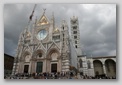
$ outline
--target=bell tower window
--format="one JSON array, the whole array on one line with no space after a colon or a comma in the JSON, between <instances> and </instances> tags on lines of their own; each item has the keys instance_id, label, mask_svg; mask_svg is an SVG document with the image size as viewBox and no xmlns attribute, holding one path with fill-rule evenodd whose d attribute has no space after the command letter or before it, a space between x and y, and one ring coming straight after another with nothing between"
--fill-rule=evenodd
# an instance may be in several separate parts
<instances>
[{"instance_id":1,"label":"bell tower window","mask_svg":"<svg viewBox=\"0 0 122 85\"><path fill-rule=\"evenodd\" d=\"M74 36L74 39L77 39L77 36Z\"/></svg>"},{"instance_id":2,"label":"bell tower window","mask_svg":"<svg viewBox=\"0 0 122 85\"><path fill-rule=\"evenodd\" d=\"M74 26L73 29L77 29L77 26Z\"/></svg>"},{"instance_id":3,"label":"bell tower window","mask_svg":"<svg viewBox=\"0 0 122 85\"><path fill-rule=\"evenodd\" d=\"M73 31L73 34L77 34L77 31Z\"/></svg>"}]
</instances>

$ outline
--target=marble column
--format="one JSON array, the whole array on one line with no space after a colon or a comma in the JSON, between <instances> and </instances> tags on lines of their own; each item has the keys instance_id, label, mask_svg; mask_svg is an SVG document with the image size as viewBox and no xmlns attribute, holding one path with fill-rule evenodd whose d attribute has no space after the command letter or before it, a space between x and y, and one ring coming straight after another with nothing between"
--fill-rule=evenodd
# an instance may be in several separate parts
<instances>
[{"instance_id":1,"label":"marble column","mask_svg":"<svg viewBox=\"0 0 122 85\"><path fill-rule=\"evenodd\" d=\"M103 67L104 74L106 75L106 70L105 63L102 63Z\"/></svg>"}]
</instances>

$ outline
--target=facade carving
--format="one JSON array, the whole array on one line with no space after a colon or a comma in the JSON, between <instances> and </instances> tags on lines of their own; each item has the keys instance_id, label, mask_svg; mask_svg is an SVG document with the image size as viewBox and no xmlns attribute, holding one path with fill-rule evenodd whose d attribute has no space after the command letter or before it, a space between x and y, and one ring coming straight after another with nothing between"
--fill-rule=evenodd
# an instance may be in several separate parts
<instances>
[{"instance_id":1,"label":"facade carving","mask_svg":"<svg viewBox=\"0 0 122 85\"><path fill-rule=\"evenodd\" d=\"M55 28L55 24L54 15L50 21L45 14L46 13L43 13L40 19L36 21L31 32L30 29L26 28L25 29L20 35L18 43L17 51L16 56L16 62L13 68L13 74L20 73L32 73L49 72L54 72L69 71L70 60L69 51L69 31L68 26L65 20L62 21L61 27L57 28L56 26Z\"/></svg>"}]
</instances>

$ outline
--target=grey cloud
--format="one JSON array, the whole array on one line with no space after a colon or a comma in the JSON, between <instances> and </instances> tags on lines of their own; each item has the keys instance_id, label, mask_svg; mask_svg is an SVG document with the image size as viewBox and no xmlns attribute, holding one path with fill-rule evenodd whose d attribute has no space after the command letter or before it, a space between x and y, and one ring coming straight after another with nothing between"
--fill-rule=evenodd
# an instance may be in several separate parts
<instances>
[{"instance_id":1,"label":"grey cloud","mask_svg":"<svg viewBox=\"0 0 122 85\"><path fill-rule=\"evenodd\" d=\"M39 19L43 12L43 8L46 8L46 14L49 19L53 18L52 17L52 12L54 12L55 19L56 23L56 26L60 27L61 21L62 20L64 19L67 20L70 29L70 17L74 16L72 15L78 16L79 22L80 33L82 50L89 56L91 55L96 56L101 56L116 55L116 5L114 4L95 4L91 5L83 4L38 4L33 17L33 21L36 17ZM17 45L19 36L20 34L27 25L29 17L31 13L34 6L34 4L6 4L4 7L4 43L5 53L12 55L14 54L13 50L14 51ZM35 21L31 22L34 23L34 22Z\"/></svg>"},{"instance_id":2,"label":"grey cloud","mask_svg":"<svg viewBox=\"0 0 122 85\"><path fill-rule=\"evenodd\" d=\"M16 51L17 44L14 44L12 40L8 39L5 38L4 41L5 42L4 47L4 52L10 55L15 56L15 49Z\"/></svg>"}]
</instances>

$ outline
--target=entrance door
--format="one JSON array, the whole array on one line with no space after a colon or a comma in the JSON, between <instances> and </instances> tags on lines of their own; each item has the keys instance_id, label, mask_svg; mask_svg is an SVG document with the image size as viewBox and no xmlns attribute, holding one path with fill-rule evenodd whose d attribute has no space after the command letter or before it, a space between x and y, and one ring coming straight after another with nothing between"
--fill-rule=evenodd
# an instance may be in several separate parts
<instances>
[{"instance_id":1,"label":"entrance door","mask_svg":"<svg viewBox=\"0 0 122 85\"><path fill-rule=\"evenodd\" d=\"M29 65L24 65L24 73L28 73Z\"/></svg>"},{"instance_id":2,"label":"entrance door","mask_svg":"<svg viewBox=\"0 0 122 85\"><path fill-rule=\"evenodd\" d=\"M43 69L43 62L37 62L36 73L41 73Z\"/></svg>"},{"instance_id":3,"label":"entrance door","mask_svg":"<svg viewBox=\"0 0 122 85\"><path fill-rule=\"evenodd\" d=\"M56 64L51 64L51 72L57 72L57 64L55 63Z\"/></svg>"}]
</instances>

